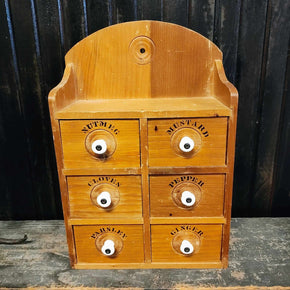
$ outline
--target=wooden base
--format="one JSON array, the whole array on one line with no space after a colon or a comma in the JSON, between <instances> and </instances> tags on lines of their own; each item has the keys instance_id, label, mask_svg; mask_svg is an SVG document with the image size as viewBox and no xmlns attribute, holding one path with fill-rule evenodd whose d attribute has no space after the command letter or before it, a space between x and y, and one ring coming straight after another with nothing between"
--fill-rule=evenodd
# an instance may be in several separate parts
<instances>
[{"instance_id":1,"label":"wooden base","mask_svg":"<svg viewBox=\"0 0 290 290\"><path fill-rule=\"evenodd\" d=\"M205 262L201 263L192 263L188 264L184 263L130 263L124 264L126 263L112 264L90 263L91 264L83 263L85 264L79 263L73 265L74 270L75 269L161 269L172 268L170 269L179 268L188 269L192 268L207 269L216 269L225 268L222 263L223 262Z\"/></svg>"}]
</instances>

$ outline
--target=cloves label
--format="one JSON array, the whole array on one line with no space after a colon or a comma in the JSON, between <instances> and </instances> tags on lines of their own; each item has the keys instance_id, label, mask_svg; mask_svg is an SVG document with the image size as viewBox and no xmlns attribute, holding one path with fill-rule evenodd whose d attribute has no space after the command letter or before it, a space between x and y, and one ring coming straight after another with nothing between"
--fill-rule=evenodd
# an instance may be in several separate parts
<instances>
[{"instance_id":1,"label":"cloves label","mask_svg":"<svg viewBox=\"0 0 290 290\"><path fill-rule=\"evenodd\" d=\"M115 178L111 176L98 176L100 177L96 177L92 179L88 182L88 186L90 186L90 187L96 184L104 183L108 183L114 185L118 187L120 187L120 182Z\"/></svg>"}]
</instances>

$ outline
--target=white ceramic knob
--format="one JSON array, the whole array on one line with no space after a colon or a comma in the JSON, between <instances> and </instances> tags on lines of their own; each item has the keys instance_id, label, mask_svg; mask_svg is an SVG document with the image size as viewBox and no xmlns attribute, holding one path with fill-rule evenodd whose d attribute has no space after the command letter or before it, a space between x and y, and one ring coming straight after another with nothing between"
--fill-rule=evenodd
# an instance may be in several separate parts
<instances>
[{"instance_id":1,"label":"white ceramic knob","mask_svg":"<svg viewBox=\"0 0 290 290\"><path fill-rule=\"evenodd\" d=\"M180 150L184 152L189 152L193 150L194 148L194 140L189 137L183 137L180 142L179 145Z\"/></svg>"},{"instance_id":2,"label":"white ceramic knob","mask_svg":"<svg viewBox=\"0 0 290 290\"><path fill-rule=\"evenodd\" d=\"M102 139L98 139L100 140L96 140L92 143L91 148L93 152L99 155L104 154L107 150L107 146L106 142Z\"/></svg>"},{"instance_id":3,"label":"white ceramic knob","mask_svg":"<svg viewBox=\"0 0 290 290\"><path fill-rule=\"evenodd\" d=\"M192 254L194 252L194 248L192 244L187 240L183 240L180 247L180 250L183 254L188 255Z\"/></svg>"},{"instance_id":4,"label":"white ceramic knob","mask_svg":"<svg viewBox=\"0 0 290 290\"><path fill-rule=\"evenodd\" d=\"M181 196L181 200L182 204L189 207L189 206L193 206L194 205L196 200L195 196L192 192L188 191L183 191Z\"/></svg>"},{"instance_id":5,"label":"white ceramic knob","mask_svg":"<svg viewBox=\"0 0 290 290\"><path fill-rule=\"evenodd\" d=\"M98 195L97 200L98 205L102 207L102 208L106 208L110 206L111 204L111 196L109 192L105 191L103 192L102 192Z\"/></svg>"},{"instance_id":6,"label":"white ceramic knob","mask_svg":"<svg viewBox=\"0 0 290 290\"><path fill-rule=\"evenodd\" d=\"M104 255L108 256L112 256L115 252L115 245L114 241L110 240L106 240L101 250Z\"/></svg>"}]
</instances>

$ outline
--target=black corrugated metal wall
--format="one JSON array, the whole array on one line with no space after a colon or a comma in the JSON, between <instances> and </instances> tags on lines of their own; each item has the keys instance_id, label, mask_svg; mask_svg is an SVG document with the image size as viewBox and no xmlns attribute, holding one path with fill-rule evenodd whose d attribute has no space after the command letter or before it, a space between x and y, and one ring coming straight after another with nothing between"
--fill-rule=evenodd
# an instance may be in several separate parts
<instances>
[{"instance_id":1,"label":"black corrugated metal wall","mask_svg":"<svg viewBox=\"0 0 290 290\"><path fill-rule=\"evenodd\" d=\"M240 93L236 154L235 179L233 205L233 216L290 216L290 104L288 87L290 74L289 61L290 1L280 0L131 0L125 1L115 0L0 0L0 159L0 219L53 219L62 217L60 199L48 109L47 98L48 93L61 79L64 67L64 54L78 41L97 30L112 24L128 21L147 19L176 23L193 29L216 43L224 53L224 66L229 80L235 84Z\"/></svg>"}]
</instances>

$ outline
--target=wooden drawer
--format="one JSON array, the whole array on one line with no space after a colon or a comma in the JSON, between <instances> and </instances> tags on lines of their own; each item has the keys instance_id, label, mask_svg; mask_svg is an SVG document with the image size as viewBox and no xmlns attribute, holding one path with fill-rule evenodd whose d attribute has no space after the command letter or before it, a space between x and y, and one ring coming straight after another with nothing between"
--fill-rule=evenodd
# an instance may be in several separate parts
<instances>
[{"instance_id":1,"label":"wooden drawer","mask_svg":"<svg viewBox=\"0 0 290 290\"><path fill-rule=\"evenodd\" d=\"M196 118L192 119L153 119L148 121L149 164L152 167L169 166L181 167L186 166L220 166L225 165L226 157L227 122L227 118Z\"/></svg>"},{"instance_id":2,"label":"wooden drawer","mask_svg":"<svg viewBox=\"0 0 290 290\"><path fill-rule=\"evenodd\" d=\"M224 187L225 175L221 174L217 175L181 175L159 176L150 176L150 209L152 217L188 217L195 216L206 217L223 216L224 197Z\"/></svg>"},{"instance_id":3,"label":"wooden drawer","mask_svg":"<svg viewBox=\"0 0 290 290\"><path fill-rule=\"evenodd\" d=\"M142 225L96 225L92 226L73 226L77 258L78 263L139 263L144 262L143 237L143 229ZM105 245L105 241L114 241L115 253L111 256L107 256L101 252Z\"/></svg>"},{"instance_id":4,"label":"wooden drawer","mask_svg":"<svg viewBox=\"0 0 290 290\"><path fill-rule=\"evenodd\" d=\"M106 217L115 218L138 217L142 217L141 176L85 176L81 177L78 176L74 177L67 177L70 206L70 218L102 218ZM105 195L101 193L108 192L109 194L109 201ZM103 197L106 202L101 203Z\"/></svg>"},{"instance_id":5,"label":"wooden drawer","mask_svg":"<svg viewBox=\"0 0 290 290\"><path fill-rule=\"evenodd\" d=\"M178 263L180 262L184 263L199 262L215 262L220 261L221 247L222 225L194 225L151 225L152 255L152 262L174 262ZM186 247L190 247L187 244L183 245L182 241L188 241L193 247L193 253L185 254L181 253L181 247L183 251L187 250Z\"/></svg>"},{"instance_id":6,"label":"wooden drawer","mask_svg":"<svg viewBox=\"0 0 290 290\"><path fill-rule=\"evenodd\" d=\"M115 168L140 167L139 136L139 121L135 120L75 120L73 121L60 121L62 143L64 163L64 168L72 169L89 168Z\"/></svg>"}]
</instances>

